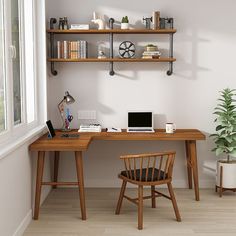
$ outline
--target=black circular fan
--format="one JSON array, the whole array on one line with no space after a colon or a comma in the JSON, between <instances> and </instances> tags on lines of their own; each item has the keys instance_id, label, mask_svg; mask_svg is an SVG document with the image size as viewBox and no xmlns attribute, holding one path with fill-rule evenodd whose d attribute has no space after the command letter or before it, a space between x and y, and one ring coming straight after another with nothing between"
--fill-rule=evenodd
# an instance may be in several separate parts
<instances>
[{"instance_id":1,"label":"black circular fan","mask_svg":"<svg viewBox=\"0 0 236 236\"><path fill-rule=\"evenodd\" d=\"M120 57L125 58L133 58L135 55L135 46L132 42L128 41L126 41L122 42L119 46L119 53Z\"/></svg>"}]
</instances>

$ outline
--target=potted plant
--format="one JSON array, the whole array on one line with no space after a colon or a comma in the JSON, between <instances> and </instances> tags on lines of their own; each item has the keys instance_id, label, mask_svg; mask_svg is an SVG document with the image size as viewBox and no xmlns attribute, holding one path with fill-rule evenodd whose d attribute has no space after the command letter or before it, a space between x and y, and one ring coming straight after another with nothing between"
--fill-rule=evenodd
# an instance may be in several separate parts
<instances>
[{"instance_id":1,"label":"potted plant","mask_svg":"<svg viewBox=\"0 0 236 236\"><path fill-rule=\"evenodd\" d=\"M231 158L236 156L236 99L235 101L236 96L235 89L227 88L220 92L220 98L218 99L219 103L217 105L213 114L215 114L216 118L214 122L216 123L216 133L210 135L214 140L216 146L213 150L217 156L222 154L226 155L227 158L223 160L218 160L217 165L216 186L221 188L227 189L236 189L236 161Z\"/></svg>"},{"instance_id":2,"label":"potted plant","mask_svg":"<svg viewBox=\"0 0 236 236\"><path fill-rule=\"evenodd\" d=\"M124 16L122 19L121 24L121 29L129 29L129 21L128 16Z\"/></svg>"}]
</instances>

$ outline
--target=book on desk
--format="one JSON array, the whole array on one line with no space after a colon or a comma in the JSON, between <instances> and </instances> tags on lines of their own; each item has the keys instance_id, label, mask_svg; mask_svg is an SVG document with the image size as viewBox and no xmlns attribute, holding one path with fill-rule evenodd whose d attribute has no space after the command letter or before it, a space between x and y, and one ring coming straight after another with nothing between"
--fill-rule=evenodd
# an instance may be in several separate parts
<instances>
[{"instance_id":1,"label":"book on desk","mask_svg":"<svg viewBox=\"0 0 236 236\"><path fill-rule=\"evenodd\" d=\"M100 124L82 124L79 129L78 132L101 132L102 130L102 128Z\"/></svg>"}]
</instances>

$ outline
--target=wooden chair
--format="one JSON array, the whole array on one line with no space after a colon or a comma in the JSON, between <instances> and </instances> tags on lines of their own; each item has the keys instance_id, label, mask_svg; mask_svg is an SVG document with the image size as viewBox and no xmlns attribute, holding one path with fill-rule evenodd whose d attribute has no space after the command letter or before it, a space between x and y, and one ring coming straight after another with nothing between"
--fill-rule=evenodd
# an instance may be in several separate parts
<instances>
[{"instance_id":1,"label":"wooden chair","mask_svg":"<svg viewBox=\"0 0 236 236\"><path fill-rule=\"evenodd\" d=\"M175 156L175 152L171 151L169 152L165 152L149 154L127 155L119 157L124 161L125 170L120 173L118 177L123 180L119 198L116 209L116 214L120 214L121 205L124 197L125 198L138 206L138 229L143 229L143 199L151 199L152 204L152 208L156 208L156 197L162 196L172 201L172 203L177 221L181 222L181 219L172 186L171 182L172 180L172 175L173 167ZM133 199L125 195L124 195L127 183L127 182L138 185L138 198ZM162 185L167 184L170 196L168 196L154 189L156 185ZM143 197L143 186L151 186L151 195Z\"/></svg>"}]
</instances>

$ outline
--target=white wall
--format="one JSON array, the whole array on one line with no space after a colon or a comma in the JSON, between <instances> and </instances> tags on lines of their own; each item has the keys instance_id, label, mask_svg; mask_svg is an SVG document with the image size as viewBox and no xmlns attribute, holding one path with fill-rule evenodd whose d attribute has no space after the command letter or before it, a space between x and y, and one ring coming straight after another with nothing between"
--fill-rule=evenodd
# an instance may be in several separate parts
<instances>
[{"instance_id":1,"label":"white wall","mask_svg":"<svg viewBox=\"0 0 236 236\"><path fill-rule=\"evenodd\" d=\"M0 160L0 184L1 188L0 195L0 235L9 236L13 235L17 236L22 234L25 228L32 219L32 211L34 204L35 180L36 171L37 155L29 152L28 147L31 141L27 142L15 150L4 158ZM49 158L46 158L44 175L44 179L47 180L50 178L50 171ZM41 202L43 202L51 189L48 187L43 187L42 189ZM34 140L39 137L38 135Z\"/></svg>"},{"instance_id":2,"label":"white wall","mask_svg":"<svg viewBox=\"0 0 236 236\"><path fill-rule=\"evenodd\" d=\"M116 76L110 77L108 73L109 64L103 63L59 63L55 65L59 76L53 77L48 70L48 105L49 115L56 127L60 127L60 119L57 109L57 105L64 95L64 91L68 90L75 98L77 102L71 106L72 112L76 118L78 110L96 110L98 121L105 127L111 126L120 127L127 127L127 110L142 109L153 110L155 114L155 128L164 128L165 122L175 122L178 128L198 128L207 135L207 141L201 141L197 143L199 163L200 186L213 186L214 179L215 157L211 150L213 143L208 138L209 133L213 132L214 128L212 111L215 106L218 95L218 91L226 87L236 88L235 77L236 73L234 69L235 63L236 43L235 16L236 2L232 0L220 1L207 0L203 1L188 0L130 1L112 1L108 0L100 1L93 0L85 2L81 0L46 0L46 18L67 16L70 23L89 23L92 18L92 12L96 11L119 21L123 15L129 15L130 23L140 25L143 16L150 16L153 10L160 10L162 17L168 16L175 18L175 26L178 32L174 36L174 54L178 61L174 65L174 75L167 77L166 72L168 65L155 63L115 63ZM121 167L118 155L126 153L153 151L167 149L176 149L177 157L174 175L175 186L182 187L186 186L186 177L184 145L180 142L121 142L95 141L85 154L85 186L118 186L117 174ZM139 53L144 45L150 42L157 43L163 53L167 54L168 44L168 37L153 35L115 35L116 45L124 40L130 40L136 43ZM60 178L69 179L75 178L74 161L70 153L65 153L60 169ZM66 38L74 38L87 39L90 44L90 55L96 55L96 41L101 40L108 40L108 36L87 35L77 36L63 37ZM73 124L74 128L79 126L78 121L75 117Z\"/></svg>"}]
</instances>

